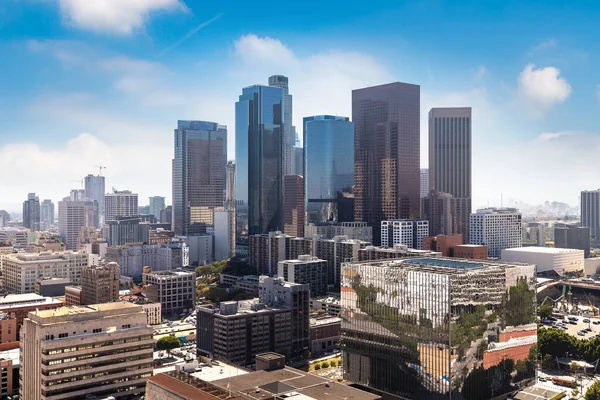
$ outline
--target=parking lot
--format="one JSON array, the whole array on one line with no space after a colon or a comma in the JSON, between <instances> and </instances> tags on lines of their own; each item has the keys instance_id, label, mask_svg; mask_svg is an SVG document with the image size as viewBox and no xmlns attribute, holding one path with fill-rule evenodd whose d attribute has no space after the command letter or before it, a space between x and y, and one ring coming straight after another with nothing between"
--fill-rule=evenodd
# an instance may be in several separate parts
<instances>
[{"instance_id":1,"label":"parking lot","mask_svg":"<svg viewBox=\"0 0 600 400\"><path fill-rule=\"evenodd\" d=\"M550 324L545 324L542 326L551 327L556 327L555 325L558 323L563 322L566 329L563 329L570 334L580 339L589 339L597 335L600 335L600 320L593 318L589 319L585 317L577 316L579 317L571 317L569 318L577 318L572 320L574 324L565 322L565 319L561 319ZM586 332L581 332L582 330L588 328L592 331ZM583 322L584 320L590 322ZM598 324L594 324L595 321Z\"/></svg>"}]
</instances>

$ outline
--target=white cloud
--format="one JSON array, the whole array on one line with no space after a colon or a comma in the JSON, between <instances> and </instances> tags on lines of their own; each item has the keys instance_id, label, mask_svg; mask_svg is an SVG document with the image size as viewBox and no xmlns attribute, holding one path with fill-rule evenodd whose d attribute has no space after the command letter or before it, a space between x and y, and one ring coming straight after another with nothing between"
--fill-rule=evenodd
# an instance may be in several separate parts
<instances>
[{"instance_id":1,"label":"white cloud","mask_svg":"<svg viewBox=\"0 0 600 400\"><path fill-rule=\"evenodd\" d=\"M565 136L570 136L576 133L572 132L557 132L555 133L542 133L534 140L539 142L539 141L543 142L548 141L559 138Z\"/></svg>"},{"instance_id":2,"label":"white cloud","mask_svg":"<svg viewBox=\"0 0 600 400\"><path fill-rule=\"evenodd\" d=\"M485 76L487 72L487 68L484 66L479 66L476 70L474 74L474 79L476 80L480 80Z\"/></svg>"},{"instance_id":3,"label":"white cloud","mask_svg":"<svg viewBox=\"0 0 600 400\"><path fill-rule=\"evenodd\" d=\"M570 95L572 91L572 87L565 78L560 76L560 69L550 66L536 69L534 64L528 64L520 74L518 81L518 88L521 98L530 106L530 110L537 114L545 111L555 105L564 102Z\"/></svg>"},{"instance_id":4,"label":"white cloud","mask_svg":"<svg viewBox=\"0 0 600 400\"><path fill-rule=\"evenodd\" d=\"M245 62L269 63L274 66L289 65L297 60L293 52L279 40L268 37L261 38L253 34L249 34L240 37L234 44L236 54Z\"/></svg>"},{"instance_id":5,"label":"white cloud","mask_svg":"<svg viewBox=\"0 0 600 400\"><path fill-rule=\"evenodd\" d=\"M535 46L534 46L533 50L536 51L544 50L552 48L555 48L557 45L555 40L551 38L551 39L546 40L541 42Z\"/></svg>"},{"instance_id":6,"label":"white cloud","mask_svg":"<svg viewBox=\"0 0 600 400\"><path fill-rule=\"evenodd\" d=\"M142 29L149 18L151 13L161 11L187 10L186 6L179 0L57 0L64 20L70 25L83 29L116 34L127 35Z\"/></svg>"}]
</instances>

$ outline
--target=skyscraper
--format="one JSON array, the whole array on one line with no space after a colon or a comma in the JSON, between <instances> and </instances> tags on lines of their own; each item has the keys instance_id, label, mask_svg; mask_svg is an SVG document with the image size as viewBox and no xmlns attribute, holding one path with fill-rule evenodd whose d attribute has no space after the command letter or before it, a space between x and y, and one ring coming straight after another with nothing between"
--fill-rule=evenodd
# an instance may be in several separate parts
<instances>
[{"instance_id":1,"label":"skyscraper","mask_svg":"<svg viewBox=\"0 0 600 400\"><path fill-rule=\"evenodd\" d=\"M71 201L68 197L58 202L59 233L68 250L76 250L79 236L81 230L86 224L86 207L84 201Z\"/></svg>"},{"instance_id":2,"label":"skyscraper","mask_svg":"<svg viewBox=\"0 0 600 400\"><path fill-rule=\"evenodd\" d=\"M223 207L225 198L227 153L227 127L213 122L180 120L174 132L173 187L173 229L177 235L195 235L204 230L206 226L214 223L214 207Z\"/></svg>"},{"instance_id":3,"label":"skyscraper","mask_svg":"<svg viewBox=\"0 0 600 400\"><path fill-rule=\"evenodd\" d=\"M453 232L448 232L444 234L452 234L459 233L463 235L463 239L467 242L469 237L469 221L471 210L471 107L461 108L432 108L429 113L429 190L435 190L442 193L447 193L453 196L455 207L455 224Z\"/></svg>"},{"instance_id":4,"label":"skyscraper","mask_svg":"<svg viewBox=\"0 0 600 400\"><path fill-rule=\"evenodd\" d=\"M41 213L40 211L41 217L40 215L41 224L44 230L48 229L54 224L55 212L55 207L53 202L49 199L45 199L42 203L40 207Z\"/></svg>"},{"instance_id":5,"label":"skyscraper","mask_svg":"<svg viewBox=\"0 0 600 400\"><path fill-rule=\"evenodd\" d=\"M160 214L161 210L165 209L165 198L160 196L151 196L153 197L149 197L149 213L153 215L158 219L156 220L160 220Z\"/></svg>"},{"instance_id":6,"label":"skyscraper","mask_svg":"<svg viewBox=\"0 0 600 400\"><path fill-rule=\"evenodd\" d=\"M304 173L304 149L305 148L296 146L293 150L294 150L294 170L295 170L294 174L299 175L303 175Z\"/></svg>"},{"instance_id":7,"label":"skyscraper","mask_svg":"<svg viewBox=\"0 0 600 400\"><path fill-rule=\"evenodd\" d=\"M23 204L23 226L30 229L32 231L40 231L40 206L39 197L36 196L35 193L29 193L27 200Z\"/></svg>"},{"instance_id":8,"label":"skyscraper","mask_svg":"<svg viewBox=\"0 0 600 400\"><path fill-rule=\"evenodd\" d=\"M295 154L294 149L296 137L295 128L292 124L292 118L293 114L292 107L292 95L289 94L289 82L288 77L280 75L274 75L269 77L268 81L270 87L280 88L284 91L283 106L283 174L288 175L295 174Z\"/></svg>"},{"instance_id":9,"label":"skyscraper","mask_svg":"<svg viewBox=\"0 0 600 400\"><path fill-rule=\"evenodd\" d=\"M304 201L304 178L300 175L286 175L284 178L284 198L285 198L283 219L284 225L284 234L299 237L304 237L305 214Z\"/></svg>"},{"instance_id":10,"label":"skyscraper","mask_svg":"<svg viewBox=\"0 0 600 400\"><path fill-rule=\"evenodd\" d=\"M429 191L429 170L426 168L421 168L420 171L420 198L422 199L426 197Z\"/></svg>"},{"instance_id":11,"label":"skyscraper","mask_svg":"<svg viewBox=\"0 0 600 400\"><path fill-rule=\"evenodd\" d=\"M590 256L590 227L583 227L572 225L564 225L563 227L554 227L554 240L556 248L563 248L584 250L584 255L586 258Z\"/></svg>"},{"instance_id":12,"label":"skyscraper","mask_svg":"<svg viewBox=\"0 0 600 400\"><path fill-rule=\"evenodd\" d=\"M255 85L243 89L236 106L236 194L238 201L238 214L247 210L248 228L249 235L265 233L283 229L283 166L284 90L280 88Z\"/></svg>"},{"instance_id":13,"label":"skyscraper","mask_svg":"<svg viewBox=\"0 0 600 400\"><path fill-rule=\"evenodd\" d=\"M355 149L354 153L355 161L354 191L355 203L355 220L366 222L377 228L382 220L395 219L418 218L420 213L420 89L418 85L397 82L352 91L352 118L355 128ZM380 243L380 229L374 228L373 240L376 245Z\"/></svg>"},{"instance_id":14,"label":"skyscraper","mask_svg":"<svg viewBox=\"0 0 600 400\"><path fill-rule=\"evenodd\" d=\"M590 228L590 233L594 243L597 243L598 235L600 232L600 188L599 190L583 191L582 190L580 199L581 203L581 226Z\"/></svg>"},{"instance_id":15,"label":"skyscraper","mask_svg":"<svg viewBox=\"0 0 600 400\"><path fill-rule=\"evenodd\" d=\"M138 194L127 190L119 191L113 188L113 192L105 194L105 222L116 220L116 216L125 217L138 215Z\"/></svg>"},{"instance_id":16,"label":"skyscraper","mask_svg":"<svg viewBox=\"0 0 600 400\"><path fill-rule=\"evenodd\" d=\"M349 222L343 217L353 213L340 211L340 207L348 204L352 207L351 202L344 202L345 194L352 194L354 182L354 124L346 117L322 115L303 118L304 127L304 148L306 163L304 170L304 179L307 216L307 223L317 223L330 221Z\"/></svg>"},{"instance_id":17,"label":"skyscraper","mask_svg":"<svg viewBox=\"0 0 600 400\"><path fill-rule=\"evenodd\" d=\"M99 224L103 224L105 221L105 177L100 175L95 175L89 174L84 178L85 192L85 198L89 199L93 201L97 201L98 207Z\"/></svg>"}]
</instances>

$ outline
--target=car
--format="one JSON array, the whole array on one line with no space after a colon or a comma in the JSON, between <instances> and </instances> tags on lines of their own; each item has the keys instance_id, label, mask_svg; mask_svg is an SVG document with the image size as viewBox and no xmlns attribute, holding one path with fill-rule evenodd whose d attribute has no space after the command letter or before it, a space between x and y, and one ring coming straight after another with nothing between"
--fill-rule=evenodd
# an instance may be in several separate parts
<instances>
[{"instance_id":1,"label":"car","mask_svg":"<svg viewBox=\"0 0 600 400\"><path fill-rule=\"evenodd\" d=\"M590 320L586 318L584 319L583 320L584 323L589 323L590 321Z\"/></svg>"},{"instance_id":2,"label":"car","mask_svg":"<svg viewBox=\"0 0 600 400\"><path fill-rule=\"evenodd\" d=\"M546 382L548 379L544 377L539 377L539 381L542 382Z\"/></svg>"},{"instance_id":3,"label":"car","mask_svg":"<svg viewBox=\"0 0 600 400\"><path fill-rule=\"evenodd\" d=\"M593 331L589 328L586 328L582 331L588 332L592 332Z\"/></svg>"},{"instance_id":4,"label":"car","mask_svg":"<svg viewBox=\"0 0 600 400\"><path fill-rule=\"evenodd\" d=\"M577 322L575 321L569 321L569 323L573 325L577 325Z\"/></svg>"},{"instance_id":5,"label":"car","mask_svg":"<svg viewBox=\"0 0 600 400\"><path fill-rule=\"evenodd\" d=\"M576 333L578 334L577 335L581 336L585 336L585 333L580 331Z\"/></svg>"},{"instance_id":6,"label":"car","mask_svg":"<svg viewBox=\"0 0 600 400\"><path fill-rule=\"evenodd\" d=\"M600 321L596 320L592 321L592 324L597 325L599 325L600 323Z\"/></svg>"}]
</instances>

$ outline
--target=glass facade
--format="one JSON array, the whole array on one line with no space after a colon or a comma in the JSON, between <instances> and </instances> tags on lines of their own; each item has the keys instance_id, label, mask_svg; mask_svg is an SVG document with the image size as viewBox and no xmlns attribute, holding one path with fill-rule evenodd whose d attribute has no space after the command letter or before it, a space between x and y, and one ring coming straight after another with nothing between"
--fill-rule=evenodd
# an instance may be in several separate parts
<instances>
[{"instance_id":1,"label":"glass facade","mask_svg":"<svg viewBox=\"0 0 600 400\"><path fill-rule=\"evenodd\" d=\"M348 117L322 115L303 118L304 130L304 170L307 223L317 223L331 221L347 222L353 220L353 213L345 209L353 207L353 199L351 195L353 191L354 179L354 124L350 122ZM342 201L350 197L351 201Z\"/></svg>"},{"instance_id":2,"label":"glass facade","mask_svg":"<svg viewBox=\"0 0 600 400\"><path fill-rule=\"evenodd\" d=\"M238 216L247 215L247 224L237 219L243 225L239 227L250 235L265 233L283 229L283 126L284 120L283 105L284 93L282 88L255 85L244 89L236 105L236 194L238 202Z\"/></svg>"},{"instance_id":3,"label":"glass facade","mask_svg":"<svg viewBox=\"0 0 600 400\"><path fill-rule=\"evenodd\" d=\"M174 133L173 186L173 229L177 235L189 235L200 234L205 228L206 224L212 221L211 215L215 207L223 207L225 198L226 167L227 161L227 128L214 122L198 121L178 121L178 126Z\"/></svg>"},{"instance_id":4,"label":"glass facade","mask_svg":"<svg viewBox=\"0 0 600 400\"><path fill-rule=\"evenodd\" d=\"M375 227L379 227L382 220L397 219L412 219L419 218L420 210L420 86L397 82L352 91L352 118L355 128L355 158L354 195L355 199L354 220L366 222ZM380 229L373 229L373 243L380 245Z\"/></svg>"},{"instance_id":5,"label":"glass facade","mask_svg":"<svg viewBox=\"0 0 600 400\"><path fill-rule=\"evenodd\" d=\"M535 281L535 265L524 264L437 258L413 258L371 262L345 263L342 268L341 302L343 367L345 379L408 399L442 399L485 400L512 392L520 385L527 385L535 375L536 344L537 340Z\"/></svg>"}]
</instances>

